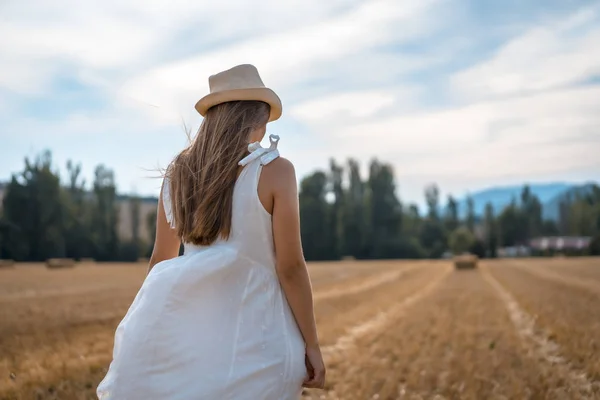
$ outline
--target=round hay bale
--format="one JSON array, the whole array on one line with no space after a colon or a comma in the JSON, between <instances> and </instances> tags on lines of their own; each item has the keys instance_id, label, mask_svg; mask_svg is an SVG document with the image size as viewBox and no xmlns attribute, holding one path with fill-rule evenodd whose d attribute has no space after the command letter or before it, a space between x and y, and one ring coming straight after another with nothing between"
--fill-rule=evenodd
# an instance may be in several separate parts
<instances>
[{"instance_id":1,"label":"round hay bale","mask_svg":"<svg viewBox=\"0 0 600 400\"><path fill-rule=\"evenodd\" d=\"M477 268L478 261L478 257L474 255L468 254L457 256L453 258L454 265L457 270L472 269Z\"/></svg>"},{"instance_id":2,"label":"round hay bale","mask_svg":"<svg viewBox=\"0 0 600 400\"><path fill-rule=\"evenodd\" d=\"M0 269L5 268L13 268L15 264L15 261L11 259L0 259Z\"/></svg>"},{"instance_id":3,"label":"round hay bale","mask_svg":"<svg viewBox=\"0 0 600 400\"><path fill-rule=\"evenodd\" d=\"M49 269L54 269L71 268L75 267L76 263L74 259L68 258L51 258L53 259L48 259L46 262L46 267Z\"/></svg>"}]
</instances>

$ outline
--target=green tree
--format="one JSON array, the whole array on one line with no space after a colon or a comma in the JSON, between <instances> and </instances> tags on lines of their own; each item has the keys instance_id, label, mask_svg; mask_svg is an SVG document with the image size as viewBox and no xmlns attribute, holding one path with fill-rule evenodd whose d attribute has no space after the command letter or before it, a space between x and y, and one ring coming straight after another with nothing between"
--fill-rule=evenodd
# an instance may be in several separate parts
<instances>
[{"instance_id":1,"label":"green tree","mask_svg":"<svg viewBox=\"0 0 600 400\"><path fill-rule=\"evenodd\" d=\"M541 233L542 236L555 236L559 235L559 233L558 226L556 222L552 220L544 220L542 224Z\"/></svg>"},{"instance_id":2,"label":"green tree","mask_svg":"<svg viewBox=\"0 0 600 400\"><path fill-rule=\"evenodd\" d=\"M419 234L419 239L422 247L426 252L428 258L439 258L444 252L446 248L446 234L444 226L440 220L438 212L439 208L439 190L436 184L430 184L425 189L425 199L427 204L428 212L427 216L421 223Z\"/></svg>"},{"instance_id":3,"label":"green tree","mask_svg":"<svg viewBox=\"0 0 600 400\"><path fill-rule=\"evenodd\" d=\"M475 238L472 232L465 226L461 226L456 229L450 234L449 239L449 245L452 252L456 255L460 255L468 251L472 247L475 242Z\"/></svg>"},{"instance_id":4,"label":"green tree","mask_svg":"<svg viewBox=\"0 0 600 400\"><path fill-rule=\"evenodd\" d=\"M504 208L498 218L498 226L500 242L502 246L506 247L526 244L526 237L527 221L522 217L523 215L521 211L514 200L513 200L510 205Z\"/></svg>"},{"instance_id":5,"label":"green tree","mask_svg":"<svg viewBox=\"0 0 600 400\"><path fill-rule=\"evenodd\" d=\"M542 227L543 223L542 216L542 205L540 201L531 191L529 186L525 185L522 190L521 197L521 204L522 218L525 220L524 225L524 231L523 236L526 241L538 236L542 233Z\"/></svg>"},{"instance_id":6,"label":"green tree","mask_svg":"<svg viewBox=\"0 0 600 400\"><path fill-rule=\"evenodd\" d=\"M66 208L64 216L66 256L72 258L79 259L90 255L91 249L91 234L92 228L89 223L89 208L86 199L85 180L81 178L81 173L82 169L81 164L75 164L71 161L67 161L67 170L69 178L68 186L64 190L65 196L64 203Z\"/></svg>"},{"instance_id":7,"label":"green tree","mask_svg":"<svg viewBox=\"0 0 600 400\"><path fill-rule=\"evenodd\" d=\"M420 233L423 225L418 206L414 204L409 204L408 207L402 207L402 227L400 237L397 244L399 257L415 259L424 258L428 256L428 252L423 247L420 242Z\"/></svg>"},{"instance_id":8,"label":"green tree","mask_svg":"<svg viewBox=\"0 0 600 400\"><path fill-rule=\"evenodd\" d=\"M568 234L573 235L591 237L591 242L587 250L586 254L596 255L600 255L600 187L595 184L585 188L585 192L580 192L568 198L564 205L569 207L564 210L567 217L563 222L566 227Z\"/></svg>"},{"instance_id":9,"label":"green tree","mask_svg":"<svg viewBox=\"0 0 600 400\"><path fill-rule=\"evenodd\" d=\"M370 163L368 184L369 192L369 204L370 230L368 250L370 258L391 258L396 256L397 252L396 244L400 233L402 220L401 207L395 193L395 183L393 169L390 165L374 160Z\"/></svg>"},{"instance_id":10,"label":"green tree","mask_svg":"<svg viewBox=\"0 0 600 400\"><path fill-rule=\"evenodd\" d=\"M403 220L403 235L411 237L418 237L421 230L422 220L418 206L415 204L410 204L404 213Z\"/></svg>"},{"instance_id":11,"label":"green tree","mask_svg":"<svg viewBox=\"0 0 600 400\"><path fill-rule=\"evenodd\" d=\"M2 210L2 207L0 207L0 260L8 258L7 257L6 250L7 250L6 245L8 226L4 218ZM0 184L0 189L2 189L2 184Z\"/></svg>"},{"instance_id":12,"label":"green tree","mask_svg":"<svg viewBox=\"0 0 600 400\"><path fill-rule=\"evenodd\" d=\"M488 202L485 207L485 215L484 219L485 229L485 234L486 240L485 245L485 249L486 256L493 258L497 257L498 235L498 230L495 218L493 205Z\"/></svg>"},{"instance_id":13,"label":"green tree","mask_svg":"<svg viewBox=\"0 0 600 400\"><path fill-rule=\"evenodd\" d=\"M469 195L467 198L467 206L466 225L469 230L473 233L475 230L475 224L476 220L475 211L475 206L473 198Z\"/></svg>"},{"instance_id":14,"label":"green tree","mask_svg":"<svg viewBox=\"0 0 600 400\"><path fill-rule=\"evenodd\" d=\"M333 258L339 259L343 251L343 233L344 229L343 212L345 196L344 190L342 185L343 181L343 168L332 159L330 162L330 178L331 188L334 198L331 207L331 226L329 229L332 235L332 246Z\"/></svg>"},{"instance_id":15,"label":"green tree","mask_svg":"<svg viewBox=\"0 0 600 400\"><path fill-rule=\"evenodd\" d=\"M3 200L4 218L6 223L9 228L7 234L7 246L10 258L21 260L42 261L52 257L64 257L65 253L64 228L63 222L64 206L62 199L59 175L52 168L52 159L50 151L45 151L33 161L25 159L25 168L22 173L12 177L11 181L6 189L6 194Z\"/></svg>"},{"instance_id":16,"label":"green tree","mask_svg":"<svg viewBox=\"0 0 600 400\"><path fill-rule=\"evenodd\" d=\"M131 236L132 240L136 245L140 245L140 234L141 212L140 208L141 204L141 199L137 196L133 196L129 198L129 203L131 218Z\"/></svg>"},{"instance_id":17,"label":"green tree","mask_svg":"<svg viewBox=\"0 0 600 400\"><path fill-rule=\"evenodd\" d=\"M594 236L598 231L597 225L598 211L598 205L588 201L584 198L575 200L571 203L569 213L569 228L568 232L573 235L590 236Z\"/></svg>"},{"instance_id":18,"label":"green tree","mask_svg":"<svg viewBox=\"0 0 600 400\"><path fill-rule=\"evenodd\" d=\"M446 249L446 233L441 223L437 221L428 218L422 221L419 237L421 246L425 251L428 258L440 258Z\"/></svg>"},{"instance_id":19,"label":"green tree","mask_svg":"<svg viewBox=\"0 0 600 400\"><path fill-rule=\"evenodd\" d=\"M600 234L596 234L592 239L589 246L589 255L595 256L599 256L600 254Z\"/></svg>"},{"instance_id":20,"label":"green tree","mask_svg":"<svg viewBox=\"0 0 600 400\"><path fill-rule=\"evenodd\" d=\"M30 250L31 248L29 231L35 232L36 227L39 223L37 216L31 215L26 211L35 207L30 205L32 201L29 196L30 192L27 187L27 182L19 181L17 176L13 175L10 182L5 189L5 195L3 199L3 216L2 225L3 243L2 241L3 251L2 258L13 259L20 261L24 261L31 260Z\"/></svg>"},{"instance_id":21,"label":"green tree","mask_svg":"<svg viewBox=\"0 0 600 400\"><path fill-rule=\"evenodd\" d=\"M143 246L140 234L141 212L140 208L141 204L141 199L137 196L130 196L128 200L129 211L131 220L131 237L127 240L120 242L120 249L119 260L134 262L139 259Z\"/></svg>"},{"instance_id":22,"label":"green tree","mask_svg":"<svg viewBox=\"0 0 600 400\"><path fill-rule=\"evenodd\" d=\"M476 239L475 239L471 245L469 249L470 253L482 258L486 257L486 245L482 240Z\"/></svg>"},{"instance_id":23,"label":"green tree","mask_svg":"<svg viewBox=\"0 0 600 400\"><path fill-rule=\"evenodd\" d=\"M321 260L332 259L333 253L331 247L332 239L329 233L330 231L330 207L326 200L327 186L327 177L325 173L319 171L312 174L301 180L299 199L300 203L301 233L305 258L308 260Z\"/></svg>"},{"instance_id":24,"label":"green tree","mask_svg":"<svg viewBox=\"0 0 600 400\"><path fill-rule=\"evenodd\" d=\"M570 231L569 210L570 212L571 204L570 198L567 197L562 199L559 203L559 212L558 231L560 235L568 235Z\"/></svg>"},{"instance_id":25,"label":"green tree","mask_svg":"<svg viewBox=\"0 0 600 400\"><path fill-rule=\"evenodd\" d=\"M361 177L359 163L351 158L348 162L348 176L349 184L345 195L344 206L342 210L342 217L344 229L342 235L342 252L344 256L352 256L356 258L365 258L367 238L369 233L368 218L366 207L367 201L366 190L366 186Z\"/></svg>"},{"instance_id":26,"label":"green tree","mask_svg":"<svg viewBox=\"0 0 600 400\"><path fill-rule=\"evenodd\" d=\"M438 212L439 208L439 190L436 184L429 184L425 189L425 197L428 209L428 218L431 220L437 221L439 218Z\"/></svg>"},{"instance_id":27,"label":"green tree","mask_svg":"<svg viewBox=\"0 0 600 400\"><path fill-rule=\"evenodd\" d=\"M100 164L95 171L95 178L93 186L94 196L92 212L92 224L94 231L95 259L102 261L107 261L116 259L119 255L119 242L117 230L118 218L118 212L116 202L116 188L113 172Z\"/></svg>"},{"instance_id":28,"label":"green tree","mask_svg":"<svg viewBox=\"0 0 600 400\"><path fill-rule=\"evenodd\" d=\"M455 230L459 226L460 222L459 215L458 204L452 195L449 195L447 201L445 216L444 224L447 231L451 232Z\"/></svg>"}]
</instances>

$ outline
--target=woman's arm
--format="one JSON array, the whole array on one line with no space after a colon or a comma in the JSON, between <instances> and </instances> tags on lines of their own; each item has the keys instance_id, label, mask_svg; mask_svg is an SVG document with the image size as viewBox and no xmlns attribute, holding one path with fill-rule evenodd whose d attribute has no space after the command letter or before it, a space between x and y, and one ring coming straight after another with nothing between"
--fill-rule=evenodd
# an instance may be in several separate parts
<instances>
[{"instance_id":1,"label":"woman's arm","mask_svg":"<svg viewBox=\"0 0 600 400\"><path fill-rule=\"evenodd\" d=\"M298 324L307 346L318 346L318 340L313 309L312 289L305 261L303 257L300 234L299 208L297 188L294 167L288 160L280 159L277 166L270 171L276 172L270 175L274 178L273 193L273 209L272 220L274 241L276 257L276 267L279 279Z\"/></svg>"},{"instance_id":2,"label":"woman's arm","mask_svg":"<svg viewBox=\"0 0 600 400\"><path fill-rule=\"evenodd\" d=\"M307 350L307 360L309 364L309 378L304 384L308 387L323 387L325 374L325 370L320 352L313 307L313 301L311 284L302 250L300 231L299 204L296 176L292 163L280 157L269 170L270 180L273 185L273 206L272 221L276 259L276 269L283 290L305 342Z\"/></svg>"},{"instance_id":3,"label":"woman's arm","mask_svg":"<svg viewBox=\"0 0 600 400\"><path fill-rule=\"evenodd\" d=\"M166 218L163 201L163 188L160 193L157 211L156 232L155 241L152 254L149 262L148 273L157 264L162 261L177 257L179 253L180 241L176 234L176 230L172 229Z\"/></svg>"}]
</instances>

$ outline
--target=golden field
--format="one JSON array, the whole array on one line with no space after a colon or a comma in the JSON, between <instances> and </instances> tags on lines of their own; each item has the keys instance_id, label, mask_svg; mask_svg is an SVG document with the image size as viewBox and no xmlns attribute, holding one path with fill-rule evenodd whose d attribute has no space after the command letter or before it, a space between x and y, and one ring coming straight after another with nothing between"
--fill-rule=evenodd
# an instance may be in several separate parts
<instances>
[{"instance_id":1,"label":"golden field","mask_svg":"<svg viewBox=\"0 0 600 400\"><path fill-rule=\"evenodd\" d=\"M450 261L393 261L316 263L310 265L318 327L328 368L326 391L304 391L304 399L600 399L600 258L482 260L476 270L454 270ZM50 270L41 265L18 264L13 268L0 269L0 399L95 399L95 387L104 374L110 360L114 330L133 299L145 275L146 266L141 264L106 264L82 263L75 268Z\"/></svg>"}]
</instances>

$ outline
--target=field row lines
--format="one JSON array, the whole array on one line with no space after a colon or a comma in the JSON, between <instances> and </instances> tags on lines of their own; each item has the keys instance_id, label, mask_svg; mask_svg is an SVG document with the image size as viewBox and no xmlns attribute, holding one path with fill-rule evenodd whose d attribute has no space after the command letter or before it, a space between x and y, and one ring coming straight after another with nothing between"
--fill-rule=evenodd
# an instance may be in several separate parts
<instances>
[{"instance_id":1,"label":"field row lines","mask_svg":"<svg viewBox=\"0 0 600 400\"><path fill-rule=\"evenodd\" d=\"M560 273L552 272L535 267L528 266L513 260L509 265L520 270L540 278L559 283L584 289L596 293L600 293L600 283L593 281L588 281L578 278L564 275Z\"/></svg>"},{"instance_id":2,"label":"field row lines","mask_svg":"<svg viewBox=\"0 0 600 400\"><path fill-rule=\"evenodd\" d=\"M393 305L386 310L379 313L370 319L352 327L348 331L344 336L339 337L334 344L327 346L322 349L323 355L327 357L342 353L353 347L358 339L368 334L382 329L394 320L400 317L410 306L428 296L446 277L452 270L450 267L445 267L442 272L437 274L429 284L406 298L400 302Z\"/></svg>"},{"instance_id":3,"label":"field row lines","mask_svg":"<svg viewBox=\"0 0 600 400\"><path fill-rule=\"evenodd\" d=\"M48 289L42 290L29 289L21 292L0 295L0 302L8 302L25 299L36 299L60 296L71 296L102 292L109 290L121 290L130 289L134 284L104 284L100 285L81 286L74 288ZM314 301L320 301L346 295L351 295L370 290L378 286L397 279L416 268L416 266L411 266L403 269L379 274L367 279L355 285L343 287L335 287L330 289L320 290L316 290L314 296ZM331 282L335 285L342 283L346 280L342 279ZM355 279L351 276L346 279Z\"/></svg>"},{"instance_id":4,"label":"field row lines","mask_svg":"<svg viewBox=\"0 0 600 400\"><path fill-rule=\"evenodd\" d=\"M335 287L331 289L316 292L313 297L315 301L320 301L347 295L351 295L356 294L370 290L376 287L394 280L398 279L409 272L416 269L418 266L410 266L399 270L378 274L372 277L365 279L361 282L355 285L342 287Z\"/></svg>"},{"instance_id":5,"label":"field row lines","mask_svg":"<svg viewBox=\"0 0 600 400\"><path fill-rule=\"evenodd\" d=\"M591 381L587 378L586 374L573 368L569 362L561 354L560 346L545 335L541 334L537 328L536 330L535 320L529 313L522 308L510 292L503 287L492 275L487 267L482 266L481 269L482 276L487 283L494 288L498 296L504 304L510 318L525 347L530 353L535 355L537 359L549 364L562 376L569 392L572 395L576 393L581 396L593 396L593 386Z\"/></svg>"},{"instance_id":6,"label":"field row lines","mask_svg":"<svg viewBox=\"0 0 600 400\"><path fill-rule=\"evenodd\" d=\"M30 289L23 291L2 295L0 297L0 302L8 302L17 300L38 298L44 298L62 296L82 295L86 294L101 292L109 290L120 290L129 289L135 285L130 284L126 285L120 284L117 285L113 284L105 284L101 285L80 286L76 288L70 288L50 289L40 290Z\"/></svg>"}]
</instances>

